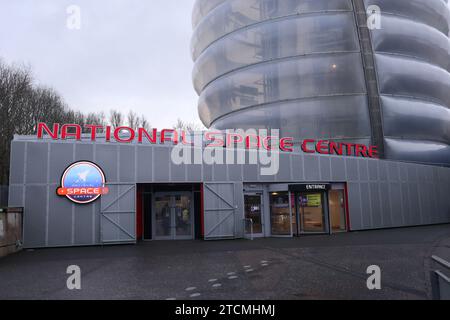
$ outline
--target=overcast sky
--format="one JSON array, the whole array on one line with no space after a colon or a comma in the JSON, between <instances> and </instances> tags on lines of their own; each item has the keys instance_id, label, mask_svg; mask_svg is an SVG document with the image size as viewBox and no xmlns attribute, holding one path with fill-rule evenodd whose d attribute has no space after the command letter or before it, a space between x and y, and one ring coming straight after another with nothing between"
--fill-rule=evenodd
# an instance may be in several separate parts
<instances>
[{"instance_id":1,"label":"overcast sky","mask_svg":"<svg viewBox=\"0 0 450 320\"><path fill-rule=\"evenodd\" d=\"M121 108L125 112L131 109L140 114L145 114L153 127L161 128L171 126L180 118L187 121L200 123L197 112L197 96L192 85L191 74L193 65L190 55L189 45L192 32L191 27L191 12L195 0L12 0L0 0L0 58L9 63L25 64L30 65L37 83L50 86L57 90L72 108L86 112L96 110L108 111L113 108ZM69 5L77 5L81 11L81 30L67 29L67 19L75 17L67 12Z\"/></svg>"}]
</instances>

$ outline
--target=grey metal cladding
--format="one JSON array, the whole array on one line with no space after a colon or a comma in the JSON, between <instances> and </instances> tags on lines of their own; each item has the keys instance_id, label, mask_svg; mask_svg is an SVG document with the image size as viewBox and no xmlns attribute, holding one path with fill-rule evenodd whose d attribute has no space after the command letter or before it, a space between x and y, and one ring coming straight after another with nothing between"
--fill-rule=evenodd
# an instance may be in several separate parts
<instances>
[{"instance_id":1,"label":"grey metal cladding","mask_svg":"<svg viewBox=\"0 0 450 320\"><path fill-rule=\"evenodd\" d=\"M31 143L27 144L27 152L26 167L27 169L25 179L25 183L40 183L44 182L47 183L47 175L48 167L47 163L48 159L49 143L38 142L40 143Z\"/></svg>"},{"instance_id":2,"label":"grey metal cladding","mask_svg":"<svg viewBox=\"0 0 450 320\"><path fill-rule=\"evenodd\" d=\"M140 183L149 182L153 181L153 149L145 146L137 146L137 182Z\"/></svg>"},{"instance_id":3,"label":"grey metal cladding","mask_svg":"<svg viewBox=\"0 0 450 320\"><path fill-rule=\"evenodd\" d=\"M318 156L312 155L305 155L304 158L305 178L308 181L319 181L320 179L320 175L319 160Z\"/></svg>"},{"instance_id":4,"label":"grey metal cladding","mask_svg":"<svg viewBox=\"0 0 450 320\"><path fill-rule=\"evenodd\" d=\"M16 185L11 185L9 186L8 201L8 206L13 207L24 207L24 189L25 185L23 184L20 184Z\"/></svg>"},{"instance_id":5,"label":"grey metal cladding","mask_svg":"<svg viewBox=\"0 0 450 320\"><path fill-rule=\"evenodd\" d=\"M243 181L242 173L243 165L235 164L229 164L228 167L228 180L231 181Z\"/></svg>"},{"instance_id":6,"label":"grey metal cladding","mask_svg":"<svg viewBox=\"0 0 450 320\"><path fill-rule=\"evenodd\" d=\"M194 164L185 169L187 170L187 181L190 182L202 182L202 165L198 164ZM233 178L230 178L230 180L233 180Z\"/></svg>"},{"instance_id":7,"label":"grey metal cladding","mask_svg":"<svg viewBox=\"0 0 450 320\"><path fill-rule=\"evenodd\" d=\"M384 161L380 161L378 164L379 170L379 180L384 181L388 181L388 163Z\"/></svg>"},{"instance_id":8,"label":"grey metal cladding","mask_svg":"<svg viewBox=\"0 0 450 320\"><path fill-rule=\"evenodd\" d=\"M47 186L41 185L28 185L24 187L26 196L24 205L26 209L23 220L24 230L23 240L26 247L41 247L46 246L46 242L47 226L46 222L47 192Z\"/></svg>"},{"instance_id":9,"label":"grey metal cladding","mask_svg":"<svg viewBox=\"0 0 450 320\"><path fill-rule=\"evenodd\" d=\"M93 208L94 204L89 204L91 205L86 205L82 206L76 210L76 215L74 215L73 236L74 245L89 245L96 244L93 241L93 230L92 226L93 222Z\"/></svg>"},{"instance_id":10,"label":"grey metal cladding","mask_svg":"<svg viewBox=\"0 0 450 320\"><path fill-rule=\"evenodd\" d=\"M11 144L11 152L10 175L10 184L20 183L24 183L24 167L26 158L25 157L25 152L26 142L20 142Z\"/></svg>"},{"instance_id":11,"label":"grey metal cladding","mask_svg":"<svg viewBox=\"0 0 450 320\"><path fill-rule=\"evenodd\" d=\"M370 196L370 185L369 183L361 182L360 185L360 193L359 195L361 199L361 207L362 219L361 223L362 229L367 229L372 227L373 226L372 217L372 208Z\"/></svg>"},{"instance_id":12,"label":"grey metal cladding","mask_svg":"<svg viewBox=\"0 0 450 320\"><path fill-rule=\"evenodd\" d=\"M222 181L226 181L228 180L227 173L227 169L228 169L226 164L214 164L212 168L213 171L214 181L220 182Z\"/></svg>"},{"instance_id":13,"label":"grey metal cladding","mask_svg":"<svg viewBox=\"0 0 450 320\"><path fill-rule=\"evenodd\" d=\"M366 162L358 161L358 167L359 177L360 181L368 181L369 179L368 167L368 163Z\"/></svg>"},{"instance_id":14,"label":"grey metal cladding","mask_svg":"<svg viewBox=\"0 0 450 320\"><path fill-rule=\"evenodd\" d=\"M303 164L303 156L300 154L295 154L291 156L292 170L292 179L295 181L304 181Z\"/></svg>"},{"instance_id":15,"label":"grey metal cladding","mask_svg":"<svg viewBox=\"0 0 450 320\"><path fill-rule=\"evenodd\" d=\"M346 181L357 181L359 180L359 176L358 163L357 159L351 158L347 158L346 160L347 174Z\"/></svg>"},{"instance_id":16,"label":"grey metal cladding","mask_svg":"<svg viewBox=\"0 0 450 320\"><path fill-rule=\"evenodd\" d=\"M59 184L61 179L62 174L67 167L74 161L74 148L78 147L73 144L67 143L50 143L50 156L49 160L50 162L49 183L54 183ZM89 160L84 158L83 158L83 160Z\"/></svg>"},{"instance_id":17,"label":"grey metal cladding","mask_svg":"<svg viewBox=\"0 0 450 320\"><path fill-rule=\"evenodd\" d=\"M75 216L73 210L72 212L74 204L67 199L56 196L56 188L52 190L50 190L49 196L48 227L48 246L52 246L73 245L72 237L73 235L73 227L75 227ZM27 217L31 215L27 206L25 213ZM76 215L78 215L82 208L80 206L76 211ZM30 246L28 240L24 243L28 246ZM87 224L83 228L89 229ZM40 208L43 212L45 207ZM32 197L29 194L28 197Z\"/></svg>"},{"instance_id":18,"label":"grey metal cladding","mask_svg":"<svg viewBox=\"0 0 450 320\"><path fill-rule=\"evenodd\" d=\"M129 145L125 145L123 146L119 146L119 180L123 182L135 182L136 178L135 169L136 164L135 159L136 154L135 153L135 146Z\"/></svg>"},{"instance_id":19,"label":"grey metal cladding","mask_svg":"<svg viewBox=\"0 0 450 320\"><path fill-rule=\"evenodd\" d=\"M91 161L95 162L94 149L95 145L90 143L81 143L79 144L75 144L74 149L75 147L75 153L77 157L76 161L82 160Z\"/></svg>"},{"instance_id":20,"label":"grey metal cladding","mask_svg":"<svg viewBox=\"0 0 450 320\"><path fill-rule=\"evenodd\" d=\"M360 183L356 182L349 182L347 185L348 190L348 194L350 222L350 226L352 230L360 230L364 229L363 222L363 212L366 212L362 206L360 194Z\"/></svg>"},{"instance_id":21,"label":"grey metal cladding","mask_svg":"<svg viewBox=\"0 0 450 320\"><path fill-rule=\"evenodd\" d=\"M152 151L155 152L153 169L154 168L154 182L162 181L166 181L170 180L170 170L171 166L170 153L170 149L166 147L160 147L156 146Z\"/></svg>"},{"instance_id":22,"label":"grey metal cladding","mask_svg":"<svg viewBox=\"0 0 450 320\"><path fill-rule=\"evenodd\" d=\"M345 159L342 157L330 157L334 160L331 163L332 181L345 181L346 177Z\"/></svg>"},{"instance_id":23,"label":"grey metal cladding","mask_svg":"<svg viewBox=\"0 0 450 320\"><path fill-rule=\"evenodd\" d=\"M208 165L209 166L203 166L202 171L202 177L203 181L208 182L213 181L213 170L212 166Z\"/></svg>"},{"instance_id":24,"label":"grey metal cladding","mask_svg":"<svg viewBox=\"0 0 450 320\"><path fill-rule=\"evenodd\" d=\"M331 162L330 158L326 157L321 157L319 158L320 168L320 172L321 180L324 181L330 181L332 180L331 175ZM344 180L346 179L342 179L342 181Z\"/></svg>"},{"instance_id":25,"label":"grey metal cladding","mask_svg":"<svg viewBox=\"0 0 450 320\"><path fill-rule=\"evenodd\" d=\"M381 209L380 195L379 184L377 183L370 183L369 185L370 193L370 197L371 203L370 203L372 215L372 222L371 224L372 228L379 228L383 227L383 213Z\"/></svg>"},{"instance_id":26,"label":"grey metal cladding","mask_svg":"<svg viewBox=\"0 0 450 320\"><path fill-rule=\"evenodd\" d=\"M403 218L402 196L400 188L402 188L401 187L400 183L396 182L391 183L393 182L389 183L389 194L391 201L391 214L392 218L391 225L395 225L399 226L404 225Z\"/></svg>"},{"instance_id":27,"label":"grey metal cladding","mask_svg":"<svg viewBox=\"0 0 450 320\"><path fill-rule=\"evenodd\" d=\"M119 158L118 153L118 145L97 144L95 147L95 154L96 152L95 160L98 165L102 168L105 174L107 181L118 181L118 162Z\"/></svg>"},{"instance_id":28,"label":"grey metal cladding","mask_svg":"<svg viewBox=\"0 0 450 320\"><path fill-rule=\"evenodd\" d=\"M377 181L379 180L378 169L378 161L369 161L368 164L369 176L369 180L372 181Z\"/></svg>"},{"instance_id":29,"label":"grey metal cladding","mask_svg":"<svg viewBox=\"0 0 450 320\"><path fill-rule=\"evenodd\" d=\"M187 169L189 182L211 183L214 190L224 194L237 205L236 216L213 232L217 235L226 235L233 227L238 233L242 210L242 181L249 183L291 183L324 181L329 182L347 182L348 188L350 223L352 230L361 230L382 227L398 227L450 221L450 198L447 193L450 183L450 169L409 163L351 157L346 158L292 153L281 153L280 166L281 170L277 176L261 176L261 165L209 165L179 166L180 173ZM112 198L104 197L95 203L81 206L73 204L68 200L55 194L59 181L48 182L47 175L34 176L32 181L27 177L24 182L11 184L9 205L25 206L24 227L25 247L63 246L100 244L100 207L102 202L106 207L120 190L136 183L151 183L155 182L174 183L174 168L169 159L171 148L166 146L142 145L127 146L123 150L130 154L138 153L137 165L138 181L128 182L128 174L116 174L122 172L115 162L120 159L120 167L130 165L118 153L118 145L95 145L91 149L95 149L96 161L105 172ZM68 142L63 146L57 142L44 143L29 139L27 143L31 150L35 150L44 159L36 159L36 153L26 153L25 162L30 164L31 168L22 167L28 177L35 169L32 159L46 169L53 162L50 176L59 177L64 169L75 160L84 160L89 149L76 142ZM116 211L132 211L135 202L134 193L128 193L122 201L112 204L110 217L134 234L133 214L115 214ZM114 226L103 221L103 233L111 239L127 240L128 236ZM224 215L230 207L211 193L208 202L209 209L220 209ZM220 217L212 210L208 219L211 224L220 222ZM20 152L13 152L12 161L25 155ZM64 156L64 151L75 150L74 154ZM13 150L16 144L23 145L23 141L13 141ZM153 180L152 167L158 179ZM120 187L113 184L127 184ZM236 188L232 193L231 184ZM24 173L17 172L18 177Z\"/></svg>"},{"instance_id":30,"label":"grey metal cladding","mask_svg":"<svg viewBox=\"0 0 450 320\"><path fill-rule=\"evenodd\" d=\"M420 207L420 202L417 184L411 183L409 183L408 186L410 206L410 223L413 225L417 225L421 224Z\"/></svg>"},{"instance_id":31,"label":"grey metal cladding","mask_svg":"<svg viewBox=\"0 0 450 320\"><path fill-rule=\"evenodd\" d=\"M322 0L217 0L209 2L200 0L195 5L193 16L194 32L191 43L192 53L195 63L193 73L194 86L199 94L199 115L205 125L219 129L242 128L279 128L282 135L298 138L318 138L352 141L364 138L380 146L384 145L382 155L388 159L450 165L450 46L449 35L450 11L446 0L364 0L360 3L367 8L372 5L380 6L382 16L382 28L369 31L367 40L359 41L357 24L351 0L328 1ZM378 121L369 112L372 101L379 101L381 110L376 111ZM376 82L364 77L363 64ZM371 88L377 89L368 97ZM372 131L381 132L378 138ZM365 50L361 54L361 44Z\"/></svg>"},{"instance_id":32,"label":"grey metal cladding","mask_svg":"<svg viewBox=\"0 0 450 320\"><path fill-rule=\"evenodd\" d=\"M279 162L279 168L278 172L274 177L272 174L273 181L283 182L284 181L290 181L292 177L291 158L292 157L280 157Z\"/></svg>"},{"instance_id":33,"label":"grey metal cladding","mask_svg":"<svg viewBox=\"0 0 450 320\"><path fill-rule=\"evenodd\" d=\"M383 182L376 185L379 187L380 202L381 204L380 210L380 214L382 217L383 224L382 226L384 227L393 225L392 217L391 204L391 193L389 188L389 184Z\"/></svg>"}]
</instances>

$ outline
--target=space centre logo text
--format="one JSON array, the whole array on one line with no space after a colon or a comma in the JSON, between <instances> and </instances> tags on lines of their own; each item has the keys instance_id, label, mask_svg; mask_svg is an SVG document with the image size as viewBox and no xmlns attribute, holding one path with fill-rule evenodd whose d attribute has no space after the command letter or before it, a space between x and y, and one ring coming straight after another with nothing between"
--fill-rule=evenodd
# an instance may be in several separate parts
<instances>
[{"instance_id":1,"label":"space centre logo text","mask_svg":"<svg viewBox=\"0 0 450 320\"><path fill-rule=\"evenodd\" d=\"M89 161L79 161L70 165L64 172L61 178L61 186L57 190L57 194L68 198L69 200L78 204L87 204L95 201L102 195L108 194L109 190L105 185L106 181L105 176L101 168L95 164Z\"/></svg>"}]
</instances>

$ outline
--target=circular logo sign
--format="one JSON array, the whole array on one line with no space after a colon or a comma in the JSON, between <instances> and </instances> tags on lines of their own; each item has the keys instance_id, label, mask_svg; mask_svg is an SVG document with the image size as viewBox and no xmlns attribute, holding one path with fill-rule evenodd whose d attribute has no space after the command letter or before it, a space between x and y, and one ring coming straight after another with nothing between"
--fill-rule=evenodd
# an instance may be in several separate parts
<instances>
[{"instance_id":1,"label":"circular logo sign","mask_svg":"<svg viewBox=\"0 0 450 320\"><path fill-rule=\"evenodd\" d=\"M64 172L61 179L61 187L57 189L57 194L60 196L64 196L75 203L82 204L87 204L97 200L100 196L108 193L108 188L105 187L105 176L101 168L92 162L86 161L80 161L69 166Z\"/></svg>"}]
</instances>

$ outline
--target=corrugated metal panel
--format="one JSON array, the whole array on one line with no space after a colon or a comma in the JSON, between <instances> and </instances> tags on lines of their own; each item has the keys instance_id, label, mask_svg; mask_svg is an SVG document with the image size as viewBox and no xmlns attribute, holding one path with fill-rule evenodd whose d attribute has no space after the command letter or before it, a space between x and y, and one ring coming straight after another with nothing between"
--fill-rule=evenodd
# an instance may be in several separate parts
<instances>
[{"instance_id":1,"label":"corrugated metal panel","mask_svg":"<svg viewBox=\"0 0 450 320\"><path fill-rule=\"evenodd\" d=\"M236 213L238 208L235 193L235 183L204 183L204 228L205 233L204 236L206 240L234 238L237 236L236 227Z\"/></svg>"},{"instance_id":2,"label":"corrugated metal panel","mask_svg":"<svg viewBox=\"0 0 450 320\"><path fill-rule=\"evenodd\" d=\"M125 243L136 242L136 211L135 207L136 191L136 184L107 184L109 191L108 195L103 195L101 199L101 220L100 225L101 243Z\"/></svg>"}]
</instances>

